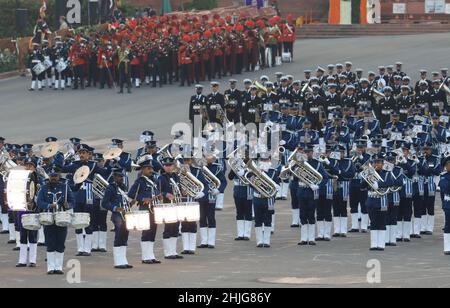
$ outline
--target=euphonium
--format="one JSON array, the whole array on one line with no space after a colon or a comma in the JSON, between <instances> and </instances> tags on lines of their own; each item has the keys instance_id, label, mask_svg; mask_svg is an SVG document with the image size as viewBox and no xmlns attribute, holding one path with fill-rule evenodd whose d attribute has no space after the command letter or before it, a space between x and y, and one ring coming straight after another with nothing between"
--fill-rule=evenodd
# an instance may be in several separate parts
<instances>
[{"instance_id":1,"label":"euphonium","mask_svg":"<svg viewBox=\"0 0 450 308\"><path fill-rule=\"evenodd\" d=\"M204 186L202 182L200 181L189 171L187 166L183 165L181 165L178 161L176 169L176 172L180 180L180 184L182 189L186 194L192 198L195 198L198 194L204 190Z\"/></svg>"},{"instance_id":2,"label":"euphonium","mask_svg":"<svg viewBox=\"0 0 450 308\"><path fill-rule=\"evenodd\" d=\"M370 163L368 160L362 167L362 171L360 174L362 179L364 179L367 183L377 194L381 196L385 195L391 191L389 189L379 188L375 189L374 187L375 183L379 182L379 181L383 182L383 180Z\"/></svg>"},{"instance_id":3,"label":"euphonium","mask_svg":"<svg viewBox=\"0 0 450 308\"><path fill-rule=\"evenodd\" d=\"M106 190L109 185L108 181L98 174L95 174L92 186L92 189L94 194L97 198L102 199Z\"/></svg>"},{"instance_id":4,"label":"euphonium","mask_svg":"<svg viewBox=\"0 0 450 308\"><path fill-rule=\"evenodd\" d=\"M235 156L235 153L240 149L235 149L227 158L227 163L231 169L244 185L248 185L250 184L244 176L239 176L239 171L242 170L247 171L247 166L243 159Z\"/></svg>"},{"instance_id":5,"label":"euphonium","mask_svg":"<svg viewBox=\"0 0 450 308\"><path fill-rule=\"evenodd\" d=\"M167 157L173 158L170 152L170 145L172 144L166 144L166 145L159 150L158 149L157 155L158 153L157 159L159 163L162 163L162 160Z\"/></svg>"},{"instance_id":6,"label":"euphonium","mask_svg":"<svg viewBox=\"0 0 450 308\"><path fill-rule=\"evenodd\" d=\"M290 172L295 176L303 183L309 186L315 185L319 185L323 178L321 174L315 169L304 159L297 159L297 150L291 154L288 160L288 167Z\"/></svg>"},{"instance_id":7,"label":"euphonium","mask_svg":"<svg viewBox=\"0 0 450 308\"><path fill-rule=\"evenodd\" d=\"M208 181L209 185L209 190L210 192L216 189L220 189L219 188L221 185L221 181L205 166L202 167L202 172L206 180Z\"/></svg>"},{"instance_id":8,"label":"euphonium","mask_svg":"<svg viewBox=\"0 0 450 308\"><path fill-rule=\"evenodd\" d=\"M244 176L253 188L260 193L263 197L268 198L272 198L276 196L277 192L277 184L265 173L260 171L253 160L248 160L250 161L246 164L247 170Z\"/></svg>"}]
</instances>

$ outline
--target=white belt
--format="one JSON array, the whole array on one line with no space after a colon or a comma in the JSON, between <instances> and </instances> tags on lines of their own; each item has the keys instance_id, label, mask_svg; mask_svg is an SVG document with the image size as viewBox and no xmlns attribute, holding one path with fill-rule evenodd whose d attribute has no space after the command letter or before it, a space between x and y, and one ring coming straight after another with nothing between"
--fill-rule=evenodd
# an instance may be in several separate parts
<instances>
[{"instance_id":1,"label":"white belt","mask_svg":"<svg viewBox=\"0 0 450 308\"><path fill-rule=\"evenodd\" d=\"M310 107L310 112L318 113L317 112L319 111L319 108L315 107L311 108Z\"/></svg>"},{"instance_id":2,"label":"white belt","mask_svg":"<svg viewBox=\"0 0 450 308\"><path fill-rule=\"evenodd\" d=\"M309 186L301 182L299 182L298 186L302 188L309 188Z\"/></svg>"},{"instance_id":3,"label":"white belt","mask_svg":"<svg viewBox=\"0 0 450 308\"><path fill-rule=\"evenodd\" d=\"M400 109L400 113L405 114L409 113L408 112L408 109Z\"/></svg>"},{"instance_id":4,"label":"white belt","mask_svg":"<svg viewBox=\"0 0 450 308\"><path fill-rule=\"evenodd\" d=\"M384 115L388 115L393 111L391 109L387 110L382 110L382 114Z\"/></svg>"},{"instance_id":5,"label":"white belt","mask_svg":"<svg viewBox=\"0 0 450 308\"><path fill-rule=\"evenodd\" d=\"M36 60L32 60L32 63L40 63L42 61Z\"/></svg>"},{"instance_id":6,"label":"white belt","mask_svg":"<svg viewBox=\"0 0 450 308\"><path fill-rule=\"evenodd\" d=\"M450 195L445 195L444 197L444 201L450 201Z\"/></svg>"},{"instance_id":7,"label":"white belt","mask_svg":"<svg viewBox=\"0 0 450 308\"><path fill-rule=\"evenodd\" d=\"M201 107L197 105L194 105L193 108L195 110L199 110Z\"/></svg>"},{"instance_id":8,"label":"white belt","mask_svg":"<svg viewBox=\"0 0 450 308\"><path fill-rule=\"evenodd\" d=\"M441 103L442 102L434 102L433 101L432 106L439 107Z\"/></svg>"},{"instance_id":9,"label":"white belt","mask_svg":"<svg viewBox=\"0 0 450 308\"><path fill-rule=\"evenodd\" d=\"M373 198L380 198L383 197L378 194L374 192L368 192L368 197Z\"/></svg>"}]
</instances>

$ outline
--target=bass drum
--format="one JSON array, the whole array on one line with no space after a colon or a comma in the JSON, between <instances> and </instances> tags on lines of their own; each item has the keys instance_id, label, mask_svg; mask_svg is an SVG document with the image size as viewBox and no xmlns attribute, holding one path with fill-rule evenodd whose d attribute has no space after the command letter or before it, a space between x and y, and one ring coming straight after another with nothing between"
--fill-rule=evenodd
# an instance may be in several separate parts
<instances>
[{"instance_id":1,"label":"bass drum","mask_svg":"<svg viewBox=\"0 0 450 308\"><path fill-rule=\"evenodd\" d=\"M32 179L32 175L31 171L22 169L15 169L10 171L8 175L7 186L7 199L9 208L14 211L24 211L28 210L27 205L33 201L36 193L35 188L35 183Z\"/></svg>"}]
</instances>

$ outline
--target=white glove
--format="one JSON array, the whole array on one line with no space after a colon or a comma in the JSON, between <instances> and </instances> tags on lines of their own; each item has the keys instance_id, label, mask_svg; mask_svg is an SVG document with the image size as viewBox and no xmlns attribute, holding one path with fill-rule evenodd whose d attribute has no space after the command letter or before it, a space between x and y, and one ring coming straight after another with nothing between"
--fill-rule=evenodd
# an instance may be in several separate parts
<instances>
[{"instance_id":1,"label":"white glove","mask_svg":"<svg viewBox=\"0 0 450 308\"><path fill-rule=\"evenodd\" d=\"M217 189L213 189L212 191L212 195L216 196L220 194L220 191Z\"/></svg>"},{"instance_id":2,"label":"white glove","mask_svg":"<svg viewBox=\"0 0 450 308\"><path fill-rule=\"evenodd\" d=\"M378 190L379 187L377 182L373 183L373 187L372 185L373 189Z\"/></svg>"},{"instance_id":3,"label":"white glove","mask_svg":"<svg viewBox=\"0 0 450 308\"><path fill-rule=\"evenodd\" d=\"M202 192L200 192L200 194L199 192L195 198L196 199L200 199L204 197L206 195Z\"/></svg>"},{"instance_id":4,"label":"white glove","mask_svg":"<svg viewBox=\"0 0 450 308\"><path fill-rule=\"evenodd\" d=\"M241 177L245 175L245 170L244 169L240 169L237 174L240 178Z\"/></svg>"},{"instance_id":5,"label":"white glove","mask_svg":"<svg viewBox=\"0 0 450 308\"><path fill-rule=\"evenodd\" d=\"M328 158L325 158L323 162L327 165L330 165L330 162Z\"/></svg>"},{"instance_id":6,"label":"white glove","mask_svg":"<svg viewBox=\"0 0 450 308\"><path fill-rule=\"evenodd\" d=\"M118 162L120 161L120 157L118 157L114 158L115 161Z\"/></svg>"},{"instance_id":7,"label":"white glove","mask_svg":"<svg viewBox=\"0 0 450 308\"><path fill-rule=\"evenodd\" d=\"M310 186L311 189L315 191L319 189L319 186L314 184Z\"/></svg>"},{"instance_id":8,"label":"white glove","mask_svg":"<svg viewBox=\"0 0 450 308\"><path fill-rule=\"evenodd\" d=\"M365 132L366 135L370 135L371 134L371 130L367 129Z\"/></svg>"},{"instance_id":9,"label":"white glove","mask_svg":"<svg viewBox=\"0 0 450 308\"><path fill-rule=\"evenodd\" d=\"M420 161L417 157L414 161L414 162L418 164Z\"/></svg>"},{"instance_id":10,"label":"white glove","mask_svg":"<svg viewBox=\"0 0 450 308\"><path fill-rule=\"evenodd\" d=\"M102 55L102 59L105 60L106 60L106 56L104 55Z\"/></svg>"}]
</instances>

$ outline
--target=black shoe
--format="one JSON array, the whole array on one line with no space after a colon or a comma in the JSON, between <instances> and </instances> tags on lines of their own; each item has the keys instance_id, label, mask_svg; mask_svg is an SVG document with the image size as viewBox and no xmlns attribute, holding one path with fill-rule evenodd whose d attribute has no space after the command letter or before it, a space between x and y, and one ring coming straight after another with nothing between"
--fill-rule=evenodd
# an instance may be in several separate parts
<instances>
[{"instance_id":1,"label":"black shoe","mask_svg":"<svg viewBox=\"0 0 450 308\"><path fill-rule=\"evenodd\" d=\"M425 231L424 234L427 235L432 235L434 234L430 231Z\"/></svg>"},{"instance_id":2,"label":"black shoe","mask_svg":"<svg viewBox=\"0 0 450 308\"><path fill-rule=\"evenodd\" d=\"M142 260L142 264L153 264L153 261L151 260Z\"/></svg>"},{"instance_id":3,"label":"black shoe","mask_svg":"<svg viewBox=\"0 0 450 308\"><path fill-rule=\"evenodd\" d=\"M111 229L110 232L115 232L115 229Z\"/></svg>"},{"instance_id":4,"label":"black shoe","mask_svg":"<svg viewBox=\"0 0 450 308\"><path fill-rule=\"evenodd\" d=\"M242 237L237 237L233 240L237 241L241 241L245 239Z\"/></svg>"},{"instance_id":5,"label":"black shoe","mask_svg":"<svg viewBox=\"0 0 450 308\"><path fill-rule=\"evenodd\" d=\"M84 256L84 252L76 252L78 253L74 256Z\"/></svg>"},{"instance_id":6,"label":"black shoe","mask_svg":"<svg viewBox=\"0 0 450 308\"><path fill-rule=\"evenodd\" d=\"M216 208L215 211L222 211L222 209L220 208Z\"/></svg>"},{"instance_id":7,"label":"black shoe","mask_svg":"<svg viewBox=\"0 0 450 308\"><path fill-rule=\"evenodd\" d=\"M175 257L174 255L175 259L184 259L184 257L179 255L175 255Z\"/></svg>"},{"instance_id":8,"label":"black shoe","mask_svg":"<svg viewBox=\"0 0 450 308\"><path fill-rule=\"evenodd\" d=\"M14 240L10 240L6 243L9 244L14 244L17 242Z\"/></svg>"},{"instance_id":9,"label":"black shoe","mask_svg":"<svg viewBox=\"0 0 450 308\"><path fill-rule=\"evenodd\" d=\"M359 230L357 229L352 229L347 232L351 233L359 233Z\"/></svg>"},{"instance_id":10,"label":"black shoe","mask_svg":"<svg viewBox=\"0 0 450 308\"><path fill-rule=\"evenodd\" d=\"M107 250L103 248L99 249L98 248L98 252L105 253L107 252Z\"/></svg>"},{"instance_id":11,"label":"black shoe","mask_svg":"<svg viewBox=\"0 0 450 308\"><path fill-rule=\"evenodd\" d=\"M331 236L336 238L337 237L341 237L339 236L341 235L336 233Z\"/></svg>"},{"instance_id":12,"label":"black shoe","mask_svg":"<svg viewBox=\"0 0 450 308\"><path fill-rule=\"evenodd\" d=\"M177 259L176 256L165 256L165 260L166 259L172 260Z\"/></svg>"},{"instance_id":13,"label":"black shoe","mask_svg":"<svg viewBox=\"0 0 450 308\"><path fill-rule=\"evenodd\" d=\"M308 245L312 246L316 246L316 243L314 241L310 241L309 240Z\"/></svg>"},{"instance_id":14,"label":"black shoe","mask_svg":"<svg viewBox=\"0 0 450 308\"><path fill-rule=\"evenodd\" d=\"M27 89L30 91L34 91L34 89L32 88Z\"/></svg>"},{"instance_id":15,"label":"black shoe","mask_svg":"<svg viewBox=\"0 0 450 308\"><path fill-rule=\"evenodd\" d=\"M207 248L209 249L213 249L216 247L212 245L208 245Z\"/></svg>"},{"instance_id":16,"label":"black shoe","mask_svg":"<svg viewBox=\"0 0 450 308\"><path fill-rule=\"evenodd\" d=\"M263 248L264 246L264 244L259 244L255 247L259 248Z\"/></svg>"},{"instance_id":17,"label":"black shoe","mask_svg":"<svg viewBox=\"0 0 450 308\"><path fill-rule=\"evenodd\" d=\"M38 243L37 246L40 247L46 246L46 244L44 243Z\"/></svg>"},{"instance_id":18,"label":"black shoe","mask_svg":"<svg viewBox=\"0 0 450 308\"><path fill-rule=\"evenodd\" d=\"M324 238L323 240L327 242L331 241L331 239L329 238Z\"/></svg>"},{"instance_id":19,"label":"black shoe","mask_svg":"<svg viewBox=\"0 0 450 308\"><path fill-rule=\"evenodd\" d=\"M300 246L304 246L308 245L308 242L306 241L302 241L297 244Z\"/></svg>"},{"instance_id":20,"label":"black shoe","mask_svg":"<svg viewBox=\"0 0 450 308\"><path fill-rule=\"evenodd\" d=\"M128 269L127 265L120 265L118 266L114 266L115 269Z\"/></svg>"},{"instance_id":21,"label":"black shoe","mask_svg":"<svg viewBox=\"0 0 450 308\"><path fill-rule=\"evenodd\" d=\"M127 268L125 269L132 269L133 267L134 266L128 264L124 266Z\"/></svg>"},{"instance_id":22,"label":"black shoe","mask_svg":"<svg viewBox=\"0 0 450 308\"><path fill-rule=\"evenodd\" d=\"M426 231L420 231L420 235L426 235Z\"/></svg>"},{"instance_id":23,"label":"black shoe","mask_svg":"<svg viewBox=\"0 0 450 308\"><path fill-rule=\"evenodd\" d=\"M298 228L301 226L298 224L293 224L289 227L294 228Z\"/></svg>"},{"instance_id":24,"label":"black shoe","mask_svg":"<svg viewBox=\"0 0 450 308\"><path fill-rule=\"evenodd\" d=\"M86 256L87 257L91 256L91 253L83 252L83 255L81 256Z\"/></svg>"},{"instance_id":25,"label":"black shoe","mask_svg":"<svg viewBox=\"0 0 450 308\"><path fill-rule=\"evenodd\" d=\"M181 252L182 255L186 255L189 254L189 251L185 250Z\"/></svg>"},{"instance_id":26,"label":"black shoe","mask_svg":"<svg viewBox=\"0 0 450 308\"><path fill-rule=\"evenodd\" d=\"M363 230L365 229L361 230L361 233L368 233L368 230Z\"/></svg>"},{"instance_id":27,"label":"black shoe","mask_svg":"<svg viewBox=\"0 0 450 308\"><path fill-rule=\"evenodd\" d=\"M396 246L396 244L392 243L387 243L384 245L391 247L392 246Z\"/></svg>"},{"instance_id":28,"label":"black shoe","mask_svg":"<svg viewBox=\"0 0 450 308\"><path fill-rule=\"evenodd\" d=\"M377 251L384 251L386 249L382 248L377 248Z\"/></svg>"},{"instance_id":29,"label":"black shoe","mask_svg":"<svg viewBox=\"0 0 450 308\"><path fill-rule=\"evenodd\" d=\"M444 252L444 255L450 255L450 251L446 251L448 252Z\"/></svg>"},{"instance_id":30,"label":"black shoe","mask_svg":"<svg viewBox=\"0 0 450 308\"><path fill-rule=\"evenodd\" d=\"M250 241L250 238L246 237L243 237L242 240L245 241Z\"/></svg>"},{"instance_id":31,"label":"black shoe","mask_svg":"<svg viewBox=\"0 0 450 308\"><path fill-rule=\"evenodd\" d=\"M48 270L47 275L54 275L55 273L55 271L49 271Z\"/></svg>"},{"instance_id":32,"label":"black shoe","mask_svg":"<svg viewBox=\"0 0 450 308\"><path fill-rule=\"evenodd\" d=\"M341 235L340 233L340 237L345 238L347 237L347 235L342 233Z\"/></svg>"},{"instance_id":33,"label":"black shoe","mask_svg":"<svg viewBox=\"0 0 450 308\"><path fill-rule=\"evenodd\" d=\"M403 238L396 238L397 243L398 242L402 242L403 240Z\"/></svg>"},{"instance_id":34,"label":"black shoe","mask_svg":"<svg viewBox=\"0 0 450 308\"><path fill-rule=\"evenodd\" d=\"M416 234L411 234L411 236L409 237L417 239L421 239L421 236Z\"/></svg>"},{"instance_id":35,"label":"black shoe","mask_svg":"<svg viewBox=\"0 0 450 308\"><path fill-rule=\"evenodd\" d=\"M15 251L19 251L20 249L20 247L16 247L11 250Z\"/></svg>"},{"instance_id":36,"label":"black shoe","mask_svg":"<svg viewBox=\"0 0 450 308\"><path fill-rule=\"evenodd\" d=\"M27 267L27 264L23 264L19 263L15 266L18 268L25 267Z\"/></svg>"},{"instance_id":37,"label":"black shoe","mask_svg":"<svg viewBox=\"0 0 450 308\"><path fill-rule=\"evenodd\" d=\"M99 252L99 249L97 248L93 248L92 247L91 252Z\"/></svg>"},{"instance_id":38,"label":"black shoe","mask_svg":"<svg viewBox=\"0 0 450 308\"><path fill-rule=\"evenodd\" d=\"M151 260L153 264L161 264L161 261L157 259L152 259L154 260Z\"/></svg>"},{"instance_id":39,"label":"black shoe","mask_svg":"<svg viewBox=\"0 0 450 308\"><path fill-rule=\"evenodd\" d=\"M35 268L36 266L36 264L34 263L30 263L29 266L31 268Z\"/></svg>"},{"instance_id":40,"label":"black shoe","mask_svg":"<svg viewBox=\"0 0 450 308\"><path fill-rule=\"evenodd\" d=\"M9 234L9 231L7 230L3 231L1 231L0 234Z\"/></svg>"},{"instance_id":41,"label":"black shoe","mask_svg":"<svg viewBox=\"0 0 450 308\"><path fill-rule=\"evenodd\" d=\"M187 254L190 255L195 255L195 251L187 251Z\"/></svg>"},{"instance_id":42,"label":"black shoe","mask_svg":"<svg viewBox=\"0 0 450 308\"><path fill-rule=\"evenodd\" d=\"M272 247L268 244L264 244L263 247L265 248L269 248Z\"/></svg>"},{"instance_id":43,"label":"black shoe","mask_svg":"<svg viewBox=\"0 0 450 308\"><path fill-rule=\"evenodd\" d=\"M373 251L377 251L379 249L377 248L371 248L368 250Z\"/></svg>"},{"instance_id":44,"label":"black shoe","mask_svg":"<svg viewBox=\"0 0 450 308\"><path fill-rule=\"evenodd\" d=\"M403 242L410 242L410 239L403 239Z\"/></svg>"},{"instance_id":45,"label":"black shoe","mask_svg":"<svg viewBox=\"0 0 450 308\"><path fill-rule=\"evenodd\" d=\"M64 275L64 272L59 270L55 270L54 273L56 275Z\"/></svg>"},{"instance_id":46,"label":"black shoe","mask_svg":"<svg viewBox=\"0 0 450 308\"><path fill-rule=\"evenodd\" d=\"M202 245L199 245L196 247L201 249L204 248L208 248L208 245L204 244L200 244Z\"/></svg>"},{"instance_id":47,"label":"black shoe","mask_svg":"<svg viewBox=\"0 0 450 308\"><path fill-rule=\"evenodd\" d=\"M317 237L316 239L315 237L315 241L323 241L326 239Z\"/></svg>"}]
</instances>

